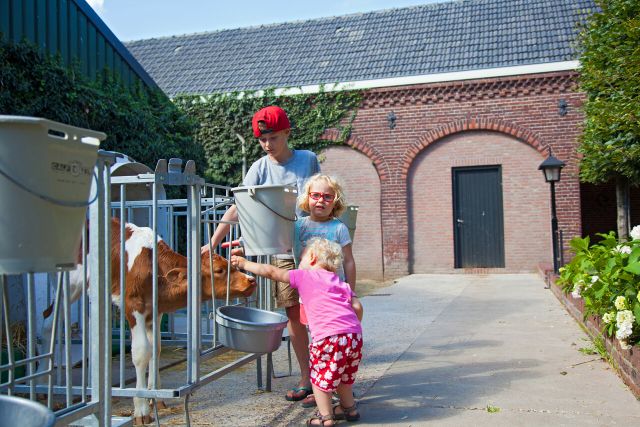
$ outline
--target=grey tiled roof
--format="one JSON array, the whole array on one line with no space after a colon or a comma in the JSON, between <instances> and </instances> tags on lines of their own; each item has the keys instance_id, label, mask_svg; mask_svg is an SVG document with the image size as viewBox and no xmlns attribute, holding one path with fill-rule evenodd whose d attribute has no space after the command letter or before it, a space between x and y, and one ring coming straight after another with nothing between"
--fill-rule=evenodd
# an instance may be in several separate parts
<instances>
[{"instance_id":1,"label":"grey tiled roof","mask_svg":"<svg viewBox=\"0 0 640 427\"><path fill-rule=\"evenodd\" d=\"M577 30L577 22L596 8L593 0L459 0L420 6L318 19L136 41L126 43L129 50L165 92L171 96L183 93L197 94L354 81L575 60L577 56L573 44Z\"/></svg>"}]
</instances>

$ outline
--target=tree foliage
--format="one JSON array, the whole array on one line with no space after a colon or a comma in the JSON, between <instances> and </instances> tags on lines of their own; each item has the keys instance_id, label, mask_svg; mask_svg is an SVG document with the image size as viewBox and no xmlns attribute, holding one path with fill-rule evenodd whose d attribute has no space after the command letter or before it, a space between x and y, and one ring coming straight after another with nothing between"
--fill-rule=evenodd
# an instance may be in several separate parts
<instances>
[{"instance_id":1,"label":"tree foliage","mask_svg":"<svg viewBox=\"0 0 640 427\"><path fill-rule=\"evenodd\" d=\"M210 180L220 184L237 185L241 182L242 164L242 153L239 135L245 140L247 163L249 165L264 154L253 135L251 122L253 114L260 109L269 105L278 105L286 111L291 121L292 131L289 141L290 147L310 150L316 152L329 145L342 143L348 138L357 107L361 101L361 93L357 91L342 91L328 92L321 88L320 92L312 95L277 96L273 89L262 92L247 92L223 94L215 94L207 98L195 96L180 96L174 99L177 106L200 124L195 139L204 148L206 155L206 165L205 176ZM338 141L328 141L321 138L326 129L338 129L341 135Z\"/></svg>"},{"instance_id":2,"label":"tree foliage","mask_svg":"<svg viewBox=\"0 0 640 427\"><path fill-rule=\"evenodd\" d=\"M581 88L588 97L584 107L586 118L584 132L579 150L583 155L581 162L581 177L584 182L603 183L615 178L623 178L634 184L640 184L640 2L636 0L595 0L601 11L591 15L580 36L582 50L581 61L582 65L580 83Z\"/></svg>"},{"instance_id":3,"label":"tree foliage","mask_svg":"<svg viewBox=\"0 0 640 427\"><path fill-rule=\"evenodd\" d=\"M246 139L248 165L263 154L252 133L251 120L253 113L266 105L279 105L287 111L292 123L292 135L289 141L291 148L309 149L316 152L329 145L343 142L348 137L361 97L360 91L323 91L310 95L276 96L275 91L217 94L206 98L198 96L183 96L171 101L161 91L139 86L128 88L106 69L96 81L86 78L78 70L77 65L65 66L60 58L40 51L38 47L27 42L15 44L5 41L0 33L0 114L40 117L106 133L107 137L100 148L122 152L153 169L158 159L175 157L196 160L197 172L208 181L220 184L237 185L241 182L242 164L241 145L236 133ZM340 130L341 137L336 141L322 140L321 135L331 127Z\"/></svg>"},{"instance_id":4,"label":"tree foliage","mask_svg":"<svg viewBox=\"0 0 640 427\"><path fill-rule=\"evenodd\" d=\"M42 52L35 46L26 42L15 44L4 41L0 36L0 114L41 117L75 126L101 131L108 135L100 148L122 152L153 169L158 159L176 157L195 160L199 171L203 171L204 157L202 148L193 142L193 135L197 126L193 120L178 109L161 91L139 86L128 88L110 73L106 71L95 82L81 75L76 66L66 67L60 58Z\"/></svg>"}]
</instances>

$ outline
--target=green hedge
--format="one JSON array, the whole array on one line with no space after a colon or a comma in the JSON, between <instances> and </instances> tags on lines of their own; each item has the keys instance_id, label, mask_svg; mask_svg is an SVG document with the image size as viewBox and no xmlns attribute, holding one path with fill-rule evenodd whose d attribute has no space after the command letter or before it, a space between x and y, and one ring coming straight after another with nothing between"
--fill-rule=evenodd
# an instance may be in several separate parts
<instances>
[{"instance_id":1,"label":"green hedge","mask_svg":"<svg viewBox=\"0 0 640 427\"><path fill-rule=\"evenodd\" d=\"M342 143L349 136L351 125L361 100L360 91L343 91L327 92L322 89L316 94L278 97L273 90L215 95L205 98L197 96L179 96L172 102L162 92L139 86L128 88L105 70L97 81L91 81L77 71L77 66L65 67L60 58L41 52L36 46L26 42L15 44L5 41L0 34L0 114L41 117L76 126L101 131L108 135L100 148L122 152L153 169L158 159L175 157L196 160L197 172L208 181L220 184L235 185L241 182L242 160L241 146L236 132L246 139L248 165L264 154L252 134L251 119L254 112L267 105L281 105L288 113L292 123L292 135L289 141L293 148L308 149L316 152L329 145ZM328 141L321 138L326 129L339 129L341 137L336 141Z\"/></svg>"},{"instance_id":2,"label":"green hedge","mask_svg":"<svg viewBox=\"0 0 640 427\"><path fill-rule=\"evenodd\" d=\"M77 71L77 66L65 67L61 59L42 52L35 46L26 42L15 44L0 38L0 114L32 116L45 118L80 127L101 131L107 134L107 138L101 145L102 149L120 151L153 168L158 159L176 157L196 160L199 172L203 170L204 154L202 147L193 141L193 135L198 125L180 110L160 91L138 86L128 90L123 83L115 79L106 70L98 80L92 82Z\"/></svg>"}]
</instances>

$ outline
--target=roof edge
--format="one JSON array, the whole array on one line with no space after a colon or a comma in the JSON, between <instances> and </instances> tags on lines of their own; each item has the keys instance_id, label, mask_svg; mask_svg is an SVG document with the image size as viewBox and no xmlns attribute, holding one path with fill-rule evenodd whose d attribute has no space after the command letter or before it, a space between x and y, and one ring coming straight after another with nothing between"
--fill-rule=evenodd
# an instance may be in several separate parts
<instances>
[{"instance_id":1,"label":"roof edge","mask_svg":"<svg viewBox=\"0 0 640 427\"><path fill-rule=\"evenodd\" d=\"M404 86L431 83L451 82L455 81L479 79L551 72L576 70L580 68L580 61L557 62L485 69L463 71L391 78L355 81L321 85L312 85L284 88L276 88L274 93L278 96L285 95L310 94L320 92L320 88L324 85L324 91L330 91L372 89L399 86ZM259 95L264 91L258 91Z\"/></svg>"}]
</instances>

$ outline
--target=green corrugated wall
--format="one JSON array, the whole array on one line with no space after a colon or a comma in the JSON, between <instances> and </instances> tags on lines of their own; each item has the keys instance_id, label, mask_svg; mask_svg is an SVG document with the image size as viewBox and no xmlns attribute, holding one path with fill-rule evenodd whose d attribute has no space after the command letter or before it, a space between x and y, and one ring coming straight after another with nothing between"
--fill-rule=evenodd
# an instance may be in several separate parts
<instances>
[{"instance_id":1,"label":"green corrugated wall","mask_svg":"<svg viewBox=\"0 0 640 427\"><path fill-rule=\"evenodd\" d=\"M59 53L66 65L75 60L79 62L81 71L91 78L95 78L96 74L105 67L117 74L130 86L138 80L149 87L157 88L156 84L111 31L84 0L0 0L0 31L6 39L16 42L26 39L36 44L42 49L54 54Z\"/></svg>"}]
</instances>

